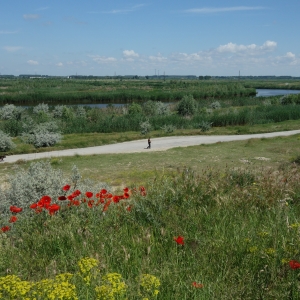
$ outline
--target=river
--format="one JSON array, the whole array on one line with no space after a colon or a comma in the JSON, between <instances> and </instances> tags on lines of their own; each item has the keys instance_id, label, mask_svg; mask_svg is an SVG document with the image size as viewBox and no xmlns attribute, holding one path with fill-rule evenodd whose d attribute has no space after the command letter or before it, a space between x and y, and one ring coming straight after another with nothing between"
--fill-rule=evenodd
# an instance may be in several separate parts
<instances>
[{"instance_id":1,"label":"river","mask_svg":"<svg viewBox=\"0 0 300 300\"><path fill-rule=\"evenodd\" d=\"M256 97L265 97L282 95L295 94L299 94L300 92L300 90L296 90L278 89L256 89L257 95L256 93Z\"/></svg>"}]
</instances>

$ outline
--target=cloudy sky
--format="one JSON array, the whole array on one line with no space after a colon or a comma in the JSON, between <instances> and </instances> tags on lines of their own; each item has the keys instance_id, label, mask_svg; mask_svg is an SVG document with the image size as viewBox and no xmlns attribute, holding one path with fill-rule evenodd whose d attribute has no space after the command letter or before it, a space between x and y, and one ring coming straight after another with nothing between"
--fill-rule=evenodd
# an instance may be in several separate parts
<instances>
[{"instance_id":1,"label":"cloudy sky","mask_svg":"<svg viewBox=\"0 0 300 300\"><path fill-rule=\"evenodd\" d=\"M101 0L37 0L11 0L0 2L0 73L16 75L24 74L63 75L146 75L207 75L216 76L249 75L283 75L300 76L300 0L294 0L226 0L148 0L134 1L114 0L107 1Z\"/></svg>"}]
</instances>

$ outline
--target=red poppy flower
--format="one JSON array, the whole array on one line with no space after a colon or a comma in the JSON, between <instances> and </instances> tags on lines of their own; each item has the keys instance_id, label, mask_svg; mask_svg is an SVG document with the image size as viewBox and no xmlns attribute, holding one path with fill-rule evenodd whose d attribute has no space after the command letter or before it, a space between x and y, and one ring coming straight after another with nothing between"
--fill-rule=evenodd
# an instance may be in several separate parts
<instances>
[{"instance_id":1,"label":"red poppy flower","mask_svg":"<svg viewBox=\"0 0 300 300\"><path fill-rule=\"evenodd\" d=\"M69 190L71 186L67 184L68 185L63 186L62 190L67 191Z\"/></svg>"},{"instance_id":2,"label":"red poppy flower","mask_svg":"<svg viewBox=\"0 0 300 300\"><path fill-rule=\"evenodd\" d=\"M112 201L113 200L108 200L105 204L103 208L103 213L105 210L106 212L108 208Z\"/></svg>"},{"instance_id":3,"label":"red poppy flower","mask_svg":"<svg viewBox=\"0 0 300 300\"><path fill-rule=\"evenodd\" d=\"M195 282L193 282L192 285L193 287L198 288L203 288L203 284Z\"/></svg>"},{"instance_id":4,"label":"red poppy flower","mask_svg":"<svg viewBox=\"0 0 300 300\"><path fill-rule=\"evenodd\" d=\"M102 189L100 192L100 194L103 194L101 195L107 194L107 190L106 189Z\"/></svg>"},{"instance_id":5,"label":"red poppy flower","mask_svg":"<svg viewBox=\"0 0 300 300\"><path fill-rule=\"evenodd\" d=\"M102 198L101 198L97 201L96 206L99 206L97 205L102 204L106 201Z\"/></svg>"},{"instance_id":6,"label":"red poppy flower","mask_svg":"<svg viewBox=\"0 0 300 300\"><path fill-rule=\"evenodd\" d=\"M79 190L75 190L73 193L74 196L75 194L75 197L80 195L81 193L81 191Z\"/></svg>"},{"instance_id":7,"label":"red poppy flower","mask_svg":"<svg viewBox=\"0 0 300 300\"><path fill-rule=\"evenodd\" d=\"M144 186L140 186L139 189L140 193L142 196L146 196L147 192L146 194L146 190Z\"/></svg>"},{"instance_id":8,"label":"red poppy flower","mask_svg":"<svg viewBox=\"0 0 300 300\"><path fill-rule=\"evenodd\" d=\"M37 205L40 207L44 207L47 208L50 204L52 199L51 198L50 196L44 196L38 201Z\"/></svg>"},{"instance_id":9,"label":"red poppy flower","mask_svg":"<svg viewBox=\"0 0 300 300\"><path fill-rule=\"evenodd\" d=\"M2 230L0 231L5 232L10 230L10 227L9 226L5 226L0 229Z\"/></svg>"},{"instance_id":10,"label":"red poppy flower","mask_svg":"<svg viewBox=\"0 0 300 300\"><path fill-rule=\"evenodd\" d=\"M290 262L289 260L289 264L292 269L296 269L300 268L300 263L299 262L295 260L291 260Z\"/></svg>"},{"instance_id":11,"label":"red poppy flower","mask_svg":"<svg viewBox=\"0 0 300 300\"><path fill-rule=\"evenodd\" d=\"M91 198L93 197L93 193L91 192L87 192L85 193L86 197Z\"/></svg>"},{"instance_id":12,"label":"red poppy flower","mask_svg":"<svg viewBox=\"0 0 300 300\"><path fill-rule=\"evenodd\" d=\"M184 245L184 237L180 236L176 237L178 238L174 237L174 240L177 244Z\"/></svg>"},{"instance_id":13,"label":"red poppy flower","mask_svg":"<svg viewBox=\"0 0 300 300\"><path fill-rule=\"evenodd\" d=\"M124 193L128 193L129 192L129 188L127 187L126 187L123 189Z\"/></svg>"},{"instance_id":14,"label":"red poppy flower","mask_svg":"<svg viewBox=\"0 0 300 300\"><path fill-rule=\"evenodd\" d=\"M8 221L11 223L13 223L17 221L17 217L15 216L11 216L10 220Z\"/></svg>"},{"instance_id":15,"label":"red poppy flower","mask_svg":"<svg viewBox=\"0 0 300 300\"><path fill-rule=\"evenodd\" d=\"M57 212L60 208L60 206L56 204L53 204L47 208L49 212L50 215L56 214L54 213Z\"/></svg>"},{"instance_id":16,"label":"red poppy flower","mask_svg":"<svg viewBox=\"0 0 300 300\"><path fill-rule=\"evenodd\" d=\"M115 196L112 197L112 199L114 203L118 203L121 199L120 196L115 195Z\"/></svg>"},{"instance_id":17,"label":"red poppy flower","mask_svg":"<svg viewBox=\"0 0 300 300\"><path fill-rule=\"evenodd\" d=\"M131 211L131 208L133 207L129 206L125 209L128 211Z\"/></svg>"},{"instance_id":18,"label":"red poppy flower","mask_svg":"<svg viewBox=\"0 0 300 300\"><path fill-rule=\"evenodd\" d=\"M80 201L78 200L73 200L72 203L74 206L80 206Z\"/></svg>"},{"instance_id":19,"label":"red poppy flower","mask_svg":"<svg viewBox=\"0 0 300 300\"><path fill-rule=\"evenodd\" d=\"M71 195L67 196L67 199L71 201L71 199L72 201L74 197L71 193Z\"/></svg>"},{"instance_id":20,"label":"red poppy flower","mask_svg":"<svg viewBox=\"0 0 300 300\"><path fill-rule=\"evenodd\" d=\"M38 205L37 203L34 203L30 205L31 210L32 209L36 209Z\"/></svg>"},{"instance_id":21,"label":"red poppy flower","mask_svg":"<svg viewBox=\"0 0 300 300\"><path fill-rule=\"evenodd\" d=\"M52 199L51 198L50 196L46 195L44 196L39 200L42 201L45 203L50 203Z\"/></svg>"},{"instance_id":22,"label":"red poppy flower","mask_svg":"<svg viewBox=\"0 0 300 300\"><path fill-rule=\"evenodd\" d=\"M60 196L59 195L58 200L63 201L68 199L64 196Z\"/></svg>"},{"instance_id":23,"label":"red poppy flower","mask_svg":"<svg viewBox=\"0 0 300 300\"><path fill-rule=\"evenodd\" d=\"M88 201L88 205L91 209L93 207L94 201L95 200L90 200Z\"/></svg>"},{"instance_id":24,"label":"red poppy flower","mask_svg":"<svg viewBox=\"0 0 300 300\"><path fill-rule=\"evenodd\" d=\"M20 213L22 210L23 209L16 206L10 206L10 211L14 213Z\"/></svg>"},{"instance_id":25,"label":"red poppy flower","mask_svg":"<svg viewBox=\"0 0 300 300\"><path fill-rule=\"evenodd\" d=\"M126 199L130 197L129 193L125 192L123 196L125 200Z\"/></svg>"}]
</instances>

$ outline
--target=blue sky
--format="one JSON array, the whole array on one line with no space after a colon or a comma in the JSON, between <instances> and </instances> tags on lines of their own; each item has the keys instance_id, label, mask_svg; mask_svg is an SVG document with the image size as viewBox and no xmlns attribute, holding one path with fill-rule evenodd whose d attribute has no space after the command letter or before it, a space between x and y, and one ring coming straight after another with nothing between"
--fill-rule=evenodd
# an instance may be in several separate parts
<instances>
[{"instance_id":1,"label":"blue sky","mask_svg":"<svg viewBox=\"0 0 300 300\"><path fill-rule=\"evenodd\" d=\"M218 76L247 75L283 75L300 76L300 0L247 0L229 0L225 1L207 0L171 0L128 1L114 0L87 0L83 1L73 0L12 0L0 2L0 73L13 75L26 74L59 75L134 75L205 75Z\"/></svg>"}]
</instances>

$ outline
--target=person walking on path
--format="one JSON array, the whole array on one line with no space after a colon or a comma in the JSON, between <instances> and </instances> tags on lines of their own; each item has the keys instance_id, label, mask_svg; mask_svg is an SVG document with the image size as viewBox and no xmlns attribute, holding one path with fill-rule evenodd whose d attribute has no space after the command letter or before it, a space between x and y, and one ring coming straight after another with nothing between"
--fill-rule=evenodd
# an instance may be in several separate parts
<instances>
[{"instance_id":1,"label":"person walking on path","mask_svg":"<svg viewBox=\"0 0 300 300\"><path fill-rule=\"evenodd\" d=\"M148 139L148 145L147 149L151 149L151 141L149 137Z\"/></svg>"}]
</instances>

